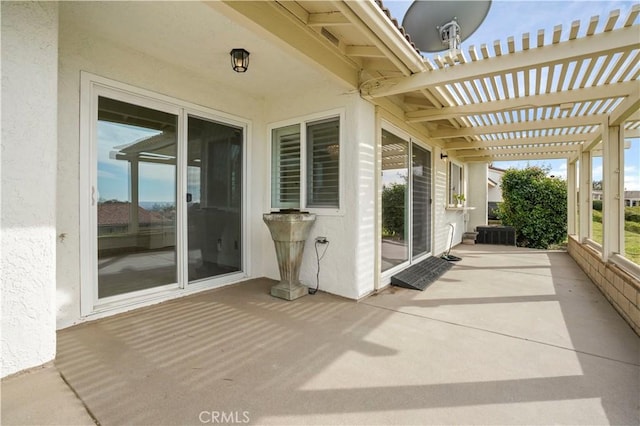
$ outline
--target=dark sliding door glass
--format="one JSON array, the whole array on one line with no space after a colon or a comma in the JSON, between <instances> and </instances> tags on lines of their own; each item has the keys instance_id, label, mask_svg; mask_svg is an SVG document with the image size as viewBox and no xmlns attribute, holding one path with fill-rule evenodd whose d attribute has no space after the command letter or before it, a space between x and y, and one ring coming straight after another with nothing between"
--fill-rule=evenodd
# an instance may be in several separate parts
<instances>
[{"instance_id":1,"label":"dark sliding door glass","mask_svg":"<svg viewBox=\"0 0 640 426\"><path fill-rule=\"evenodd\" d=\"M423 149L416 144L412 144L413 159L412 170L412 181L413 213L412 221L413 227L412 233L413 239L412 257L414 258L430 251L431 232L431 155L430 151Z\"/></svg>"},{"instance_id":2,"label":"dark sliding door glass","mask_svg":"<svg viewBox=\"0 0 640 426\"><path fill-rule=\"evenodd\" d=\"M188 122L187 214L188 238L188 278L190 282L205 279L242 270L242 234L241 229L242 207L242 188L243 130L239 128L195 117L189 115Z\"/></svg>"}]
</instances>

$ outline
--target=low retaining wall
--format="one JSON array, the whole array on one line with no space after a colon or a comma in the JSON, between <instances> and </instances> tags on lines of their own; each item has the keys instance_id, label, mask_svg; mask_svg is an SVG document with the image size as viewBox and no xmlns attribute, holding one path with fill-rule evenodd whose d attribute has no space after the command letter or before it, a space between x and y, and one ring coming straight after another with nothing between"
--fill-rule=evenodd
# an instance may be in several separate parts
<instances>
[{"instance_id":1,"label":"low retaining wall","mask_svg":"<svg viewBox=\"0 0 640 426\"><path fill-rule=\"evenodd\" d=\"M640 336L640 281L612 263L604 263L598 252L588 245L579 243L576 238L569 236L568 252L614 307L633 329Z\"/></svg>"}]
</instances>

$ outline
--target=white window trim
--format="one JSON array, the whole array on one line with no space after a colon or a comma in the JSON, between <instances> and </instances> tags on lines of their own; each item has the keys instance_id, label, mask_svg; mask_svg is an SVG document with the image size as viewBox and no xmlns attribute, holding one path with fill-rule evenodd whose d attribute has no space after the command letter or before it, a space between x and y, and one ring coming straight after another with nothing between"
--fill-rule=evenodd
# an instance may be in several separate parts
<instances>
[{"instance_id":1,"label":"white window trim","mask_svg":"<svg viewBox=\"0 0 640 426\"><path fill-rule=\"evenodd\" d=\"M247 142L251 140L251 121L243 118L86 72L81 70L80 83L80 183L79 187L80 239L80 314L82 318L97 318L181 296L238 282L249 277L251 260L249 247L251 226L248 213L251 209L248 183L251 179L249 167L251 157ZM97 132L97 110L98 96L103 96L178 115L178 127L183 132L177 140L177 154L179 158L186 158L186 137L187 127L183 120L189 115L212 120L238 127L243 129L243 205L241 221L242 231L242 271L189 284L186 271L187 253L184 247L186 227L186 212L182 202L176 204L177 216L176 225L177 283L98 300L97 289L97 220L92 203L97 202L97 148L94 143ZM186 198L186 166L176 162L176 201Z\"/></svg>"},{"instance_id":2,"label":"white window trim","mask_svg":"<svg viewBox=\"0 0 640 426\"><path fill-rule=\"evenodd\" d=\"M446 199L446 206L452 208L456 207L458 203L454 200L451 199L450 189L451 187L451 163L459 167L462 175L459 183L461 187L462 191L457 193L459 194L461 193L466 197L466 172L464 164L454 159L448 158L446 169L447 178ZM464 202L461 204L465 204Z\"/></svg>"},{"instance_id":3,"label":"white window trim","mask_svg":"<svg viewBox=\"0 0 640 426\"><path fill-rule=\"evenodd\" d=\"M273 142L272 138L273 130L278 128L296 125L300 125L300 155L301 159L300 164L300 210L322 216L344 216L344 192L345 170L345 131L346 116L344 108L340 108L311 114L275 122L269 123L267 127L268 153L268 165L267 169L268 177L268 195L267 193L268 211L275 212L281 209L277 207L273 207L272 202L272 179L273 167L272 163L273 149ZM339 118L339 192L339 206L337 209L333 207L307 207L307 138L306 125L318 121L333 118Z\"/></svg>"}]
</instances>

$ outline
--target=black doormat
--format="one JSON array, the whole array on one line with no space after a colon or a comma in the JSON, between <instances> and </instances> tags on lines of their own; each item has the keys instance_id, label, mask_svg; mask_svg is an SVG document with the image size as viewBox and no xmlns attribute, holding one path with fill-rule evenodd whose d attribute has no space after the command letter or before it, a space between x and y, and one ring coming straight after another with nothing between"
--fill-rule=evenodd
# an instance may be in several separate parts
<instances>
[{"instance_id":1,"label":"black doormat","mask_svg":"<svg viewBox=\"0 0 640 426\"><path fill-rule=\"evenodd\" d=\"M442 275L452 267L451 263L443 259L435 257L430 257L398 273L391 277L391 284L400 287L424 291L426 287L438 279Z\"/></svg>"}]
</instances>

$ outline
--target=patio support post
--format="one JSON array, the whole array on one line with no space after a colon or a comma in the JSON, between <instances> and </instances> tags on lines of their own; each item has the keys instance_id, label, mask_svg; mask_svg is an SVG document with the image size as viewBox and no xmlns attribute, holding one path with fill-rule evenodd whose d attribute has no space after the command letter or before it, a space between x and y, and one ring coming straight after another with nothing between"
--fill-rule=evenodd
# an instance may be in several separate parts
<instances>
[{"instance_id":1,"label":"patio support post","mask_svg":"<svg viewBox=\"0 0 640 426\"><path fill-rule=\"evenodd\" d=\"M603 242L602 259L606 262L612 254L623 253L623 231L624 216L623 201L623 186L621 169L623 165L624 133L620 126L610 126L606 122L603 126L603 220Z\"/></svg>"},{"instance_id":2,"label":"patio support post","mask_svg":"<svg viewBox=\"0 0 640 426\"><path fill-rule=\"evenodd\" d=\"M579 208L579 241L583 243L591 236L592 218L591 220L592 212L591 198L592 196L592 176L591 155L591 151L582 151L580 155L579 172L580 181Z\"/></svg>"},{"instance_id":3,"label":"patio support post","mask_svg":"<svg viewBox=\"0 0 640 426\"><path fill-rule=\"evenodd\" d=\"M139 229L139 219L138 215L139 197L139 160L136 158L130 161L130 210L129 226L128 233L137 233Z\"/></svg>"},{"instance_id":4,"label":"patio support post","mask_svg":"<svg viewBox=\"0 0 640 426\"><path fill-rule=\"evenodd\" d=\"M577 170L576 163L567 160L567 194L568 198L567 203L567 229L568 235L576 235L577 233L576 215L577 211Z\"/></svg>"}]
</instances>

